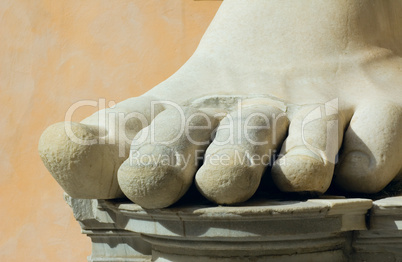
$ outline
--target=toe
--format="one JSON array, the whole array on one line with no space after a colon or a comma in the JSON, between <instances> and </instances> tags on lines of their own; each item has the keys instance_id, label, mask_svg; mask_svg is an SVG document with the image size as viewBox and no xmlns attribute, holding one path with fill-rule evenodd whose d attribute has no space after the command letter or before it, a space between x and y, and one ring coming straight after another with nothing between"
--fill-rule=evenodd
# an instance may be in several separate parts
<instances>
[{"instance_id":1,"label":"toe","mask_svg":"<svg viewBox=\"0 0 402 262\"><path fill-rule=\"evenodd\" d=\"M250 153L246 153L241 149L232 148L218 152L211 150L208 152L203 165L196 174L196 185L201 194L211 201L220 204L232 204L244 202L250 198L258 188L263 171L263 165L253 165L249 162L248 155ZM235 160L227 163L218 163L218 162L210 159L222 159L225 158Z\"/></svg>"},{"instance_id":2,"label":"toe","mask_svg":"<svg viewBox=\"0 0 402 262\"><path fill-rule=\"evenodd\" d=\"M98 140L103 139L98 136L99 131L97 127L71 122L61 122L53 125L46 129L42 135L39 142L39 153L43 162L51 174L62 187L66 193L75 198L91 198L106 199L119 197L123 196L115 177L117 169L124 159L119 159L117 151L115 147L105 144L101 145ZM66 129L70 131L68 135Z\"/></svg>"},{"instance_id":3,"label":"toe","mask_svg":"<svg viewBox=\"0 0 402 262\"><path fill-rule=\"evenodd\" d=\"M160 112L163 108L157 106L152 109L151 104L152 98L142 97L129 99L118 104L113 108L101 110L79 123L65 122L53 125L46 129L39 140L39 153L46 167L56 180L71 197L80 198L108 199L122 197L123 194L118 185L117 178L117 171L122 162L128 157L128 146L136 133L150 122L150 118Z\"/></svg>"},{"instance_id":4,"label":"toe","mask_svg":"<svg viewBox=\"0 0 402 262\"><path fill-rule=\"evenodd\" d=\"M289 133L282 147L280 155L274 164L271 171L274 182L281 191L288 192L309 192L324 193L330 185L332 179L336 157L338 151L341 143L343 131L344 121L343 117L338 112L336 107L327 104L320 106L321 105L308 106L298 111L292 119L289 128Z\"/></svg>"},{"instance_id":5,"label":"toe","mask_svg":"<svg viewBox=\"0 0 402 262\"><path fill-rule=\"evenodd\" d=\"M398 173L401 169L402 165L401 161L402 155L402 107L388 102L375 102L373 103L366 103L358 107L345 134L345 138L339 164L337 167L335 175L335 182L343 189L354 192L369 193L376 193L385 187Z\"/></svg>"},{"instance_id":6,"label":"toe","mask_svg":"<svg viewBox=\"0 0 402 262\"><path fill-rule=\"evenodd\" d=\"M202 155L211 140L211 134L217 125L218 121L209 115L198 110L190 108L182 109L168 109L158 115L154 120L150 126L142 130L133 140L130 155L118 172L118 181L123 192L129 199L145 208L163 208L171 205L181 198L192 184L195 173L198 167L198 156Z\"/></svg>"},{"instance_id":7,"label":"toe","mask_svg":"<svg viewBox=\"0 0 402 262\"><path fill-rule=\"evenodd\" d=\"M254 194L258 187L265 168L270 163L270 159L279 144L281 144L286 133L288 122L282 111L275 107L269 106L253 106L249 108L244 108L240 114L234 112L230 114L222 120L218 129L214 140L208 148L206 152L204 163L198 171L196 175L196 185L199 190L205 197L214 202L220 204L232 204L246 201Z\"/></svg>"},{"instance_id":8,"label":"toe","mask_svg":"<svg viewBox=\"0 0 402 262\"><path fill-rule=\"evenodd\" d=\"M180 167L169 165L160 165L153 168L146 165L139 164L135 165L126 160L119 169L118 174L118 181L124 193L129 199L145 208L151 209L167 207L179 200L187 190L192 179L182 171Z\"/></svg>"}]
</instances>

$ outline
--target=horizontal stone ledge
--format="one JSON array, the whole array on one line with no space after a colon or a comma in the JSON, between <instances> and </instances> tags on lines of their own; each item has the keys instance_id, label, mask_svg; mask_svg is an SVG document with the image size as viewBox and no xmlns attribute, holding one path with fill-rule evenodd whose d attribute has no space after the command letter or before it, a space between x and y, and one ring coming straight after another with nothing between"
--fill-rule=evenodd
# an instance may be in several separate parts
<instances>
[{"instance_id":1,"label":"horizontal stone ledge","mask_svg":"<svg viewBox=\"0 0 402 262\"><path fill-rule=\"evenodd\" d=\"M301 201L287 201L256 199L237 206L193 205L184 205L161 209L147 210L127 200L83 200L73 199L66 195L66 199L72 208L85 233L93 240L93 250L89 261L126 261L125 257L140 261L190 261L230 261L247 257L247 261L289 261L307 258L322 259L330 261L338 261L351 259L372 261L379 254L388 261L396 261L402 259L400 249L402 239L400 223L402 219L402 196L374 201L368 199L324 198Z\"/></svg>"},{"instance_id":2,"label":"horizontal stone ledge","mask_svg":"<svg viewBox=\"0 0 402 262\"><path fill-rule=\"evenodd\" d=\"M110 210L119 215L115 222L120 228L145 234L165 236L206 237L234 237L233 232L237 232L238 237L266 237L282 235L306 234L310 233L341 232L353 230L366 230L365 215L372 205L372 201L367 199L313 199L305 201L286 201L256 200L245 203L241 206L203 206L199 205L151 210L146 210L132 203L125 203L110 201L103 201L99 203L102 208Z\"/></svg>"}]
</instances>

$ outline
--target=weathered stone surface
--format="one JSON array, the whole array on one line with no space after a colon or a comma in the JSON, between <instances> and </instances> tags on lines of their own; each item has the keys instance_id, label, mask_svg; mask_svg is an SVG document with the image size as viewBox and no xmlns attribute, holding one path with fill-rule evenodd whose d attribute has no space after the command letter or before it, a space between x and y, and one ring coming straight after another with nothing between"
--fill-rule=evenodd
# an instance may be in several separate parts
<instances>
[{"instance_id":1,"label":"weathered stone surface","mask_svg":"<svg viewBox=\"0 0 402 262\"><path fill-rule=\"evenodd\" d=\"M402 204L401 197L388 198L372 202L367 199L312 199L305 201L271 201L255 199L242 206L212 206L204 205L178 206L173 208L146 210L135 204L124 201L84 200L73 199L66 195L67 202L72 206L75 217L80 222L84 233L91 237L93 244L92 254L87 260L92 261L203 261L365 261L400 261L402 257L401 251L402 235L401 223L402 219Z\"/></svg>"},{"instance_id":2,"label":"weathered stone surface","mask_svg":"<svg viewBox=\"0 0 402 262\"><path fill-rule=\"evenodd\" d=\"M366 231L359 231L356 235L356 239L353 246L356 251L355 259L361 261L366 261L370 262L379 261L402 261L402 197L392 197L373 201L373 206L369 214L368 226L370 230Z\"/></svg>"},{"instance_id":3,"label":"weathered stone surface","mask_svg":"<svg viewBox=\"0 0 402 262\"><path fill-rule=\"evenodd\" d=\"M43 133L39 145L40 154L47 168L67 193L76 198L108 199L122 197L122 190L127 197L145 208L162 208L173 204L185 193L195 176L198 188L205 197L219 204L232 204L245 201L253 195L268 164L255 163L257 158L277 156L270 172L277 187L284 192L305 192L324 193L333 181L342 189L353 192L376 193L397 177L402 168L402 80L400 72L402 65L402 1L347 0L343 1L304 1L228 0L223 3L193 56L172 76L142 96L124 101L112 108L101 111L78 123L64 123L53 125ZM248 121L248 117L253 115L262 118L272 113L282 115L291 122L277 126L255 119ZM162 165L154 158L172 151L174 161ZM147 157L154 160L132 164L131 159L137 150L140 158ZM210 123L200 123L192 118L203 113L208 114ZM226 158L229 164L207 162L214 157ZM241 129L225 130L227 122L232 122ZM246 162L236 163L236 154L246 155ZM196 151L202 151L203 161L194 161ZM211 140L201 146L193 140ZM230 137L226 143L217 140ZM192 160L186 165L180 159Z\"/></svg>"}]
</instances>

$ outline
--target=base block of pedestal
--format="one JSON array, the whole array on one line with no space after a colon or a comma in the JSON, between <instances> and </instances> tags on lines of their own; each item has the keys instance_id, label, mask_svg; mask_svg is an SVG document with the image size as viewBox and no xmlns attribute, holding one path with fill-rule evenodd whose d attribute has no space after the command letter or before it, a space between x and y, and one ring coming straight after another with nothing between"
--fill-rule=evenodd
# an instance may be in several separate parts
<instances>
[{"instance_id":1,"label":"base block of pedestal","mask_svg":"<svg viewBox=\"0 0 402 262\"><path fill-rule=\"evenodd\" d=\"M144 240L152 244L153 250L152 255L153 261L187 261L204 262L220 261L224 262L235 261L328 261L341 261L345 260L343 249L345 237L337 237L314 239L309 245L305 245L295 242L303 242L303 240L281 241L268 240L254 241L234 241L229 239L225 240L207 241L209 240L199 241L190 241L185 238L181 240L164 239L152 237L144 237Z\"/></svg>"},{"instance_id":2,"label":"base block of pedestal","mask_svg":"<svg viewBox=\"0 0 402 262\"><path fill-rule=\"evenodd\" d=\"M125 201L83 200L71 199L67 195L66 199L73 208L74 214L81 225L84 233L91 237L93 248L89 261L214 261L381 261L402 261L402 198L389 198L373 202L368 199L312 199L305 201L288 201L256 200L250 201L241 206L207 206L195 205L153 210L144 210L139 206Z\"/></svg>"}]
</instances>

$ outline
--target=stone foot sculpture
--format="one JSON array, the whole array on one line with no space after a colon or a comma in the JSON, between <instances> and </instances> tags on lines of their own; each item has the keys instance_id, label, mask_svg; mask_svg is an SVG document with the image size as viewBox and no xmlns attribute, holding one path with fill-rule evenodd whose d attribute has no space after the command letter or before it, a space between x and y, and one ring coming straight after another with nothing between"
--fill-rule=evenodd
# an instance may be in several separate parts
<instances>
[{"instance_id":1,"label":"stone foot sculpture","mask_svg":"<svg viewBox=\"0 0 402 262\"><path fill-rule=\"evenodd\" d=\"M120 198L123 192L129 199L146 208L162 208L173 204L186 192L194 179L199 190L205 197L219 204L231 204L245 201L253 195L259 185L262 174L273 163L270 174L278 188L285 192L325 192L333 181L341 188L352 192L375 193L382 189L401 172L402 162L402 1L371 0L319 1L225 0L194 54L184 66L168 79L140 97L127 100L110 109L91 116L80 123L59 123L48 128L42 135L39 145L40 154L47 168L68 194L75 198ZM111 121L120 113L125 121ZM106 121L100 121L100 114Z\"/></svg>"}]
</instances>

